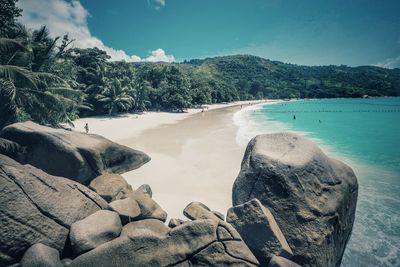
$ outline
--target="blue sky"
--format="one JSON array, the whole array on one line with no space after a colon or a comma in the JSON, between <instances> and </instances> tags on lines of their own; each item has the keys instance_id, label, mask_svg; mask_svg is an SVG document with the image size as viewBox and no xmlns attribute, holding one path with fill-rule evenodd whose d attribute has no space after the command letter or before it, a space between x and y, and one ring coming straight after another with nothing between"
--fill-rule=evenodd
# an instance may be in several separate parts
<instances>
[{"instance_id":1,"label":"blue sky","mask_svg":"<svg viewBox=\"0 0 400 267\"><path fill-rule=\"evenodd\" d=\"M359 65L379 65L389 67L400 67L400 0L216 0L79 0L34 0L20 0L21 7L28 10L21 20L34 27L43 24L49 24L50 29L57 34L67 30L73 37L74 33L80 40L75 44L82 47L97 46L103 48L116 59L124 59L128 61L180 61L187 59L236 54L250 54L291 63L310 65L343 64L354 66ZM57 15L42 15L51 11ZM64 21L57 21L64 16Z\"/></svg>"}]
</instances>

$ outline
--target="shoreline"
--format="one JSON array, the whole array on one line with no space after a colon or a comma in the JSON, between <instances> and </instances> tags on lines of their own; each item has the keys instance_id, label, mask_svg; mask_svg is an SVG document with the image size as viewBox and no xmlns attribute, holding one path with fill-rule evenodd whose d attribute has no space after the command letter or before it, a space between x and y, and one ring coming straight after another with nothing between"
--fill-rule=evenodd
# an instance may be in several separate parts
<instances>
[{"instance_id":1,"label":"shoreline","mask_svg":"<svg viewBox=\"0 0 400 267\"><path fill-rule=\"evenodd\" d=\"M202 113L202 108L192 108L182 113L148 111L139 114L127 113L120 114L116 116L97 116L82 118L73 121L74 126L72 129L79 132L85 132L84 127L87 122L89 126L89 133L93 134L97 134L116 142L138 136L144 131L161 126L161 125L174 124L187 118L195 114ZM218 109L223 109L235 106L244 106L259 105L265 103L282 101L280 100L251 100L247 101L239 101L230 103L205 105L204 113L207 112Z\"/></svg>"}]
</instances>

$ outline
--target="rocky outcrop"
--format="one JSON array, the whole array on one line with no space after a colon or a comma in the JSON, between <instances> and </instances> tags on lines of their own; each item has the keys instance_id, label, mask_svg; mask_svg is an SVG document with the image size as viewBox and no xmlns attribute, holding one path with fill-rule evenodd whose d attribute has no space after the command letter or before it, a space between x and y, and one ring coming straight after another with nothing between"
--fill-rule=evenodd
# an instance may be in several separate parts
<instances>
[{"instance_id":1,"label":"rocky outcrop","mask_svg":"<svg viewBox=\"0 0 400 267\"><path fill-rule=\"evenodd\" d=\"M124 198L133 191L132 188L121 175L115 174L108 174L108 173L97 177L91 181L88 187L100 195L104 199L108 202Z\"/></svg>"},{"instance_id":2,"label":"rocky outcrop","mask_svg":"<svg viewBox=\"0 0 400 267\"><path fill-rule=\"evenodd\" d=\"M144 229L139 229L100 246L93 250L78 257L72 262L71 266L75 267L95 266L100 267L104 266L111 267L116 266L120 267L131 266L172 266L176 265L183 266L201 265L206 266L236 265L239 266L258 266L257 261L237 234L232 233L232 229L225 223L212 220L197 220L192 222L188 222L171 230L167 235L163 235Z\"/></svg>"},{"instance_id":3,"label":"rocky outcrop","mask_svg":"<svg viewBox=\"0 0 400 267\"><path fill-rule=\"evenodd\" d=\"M351 168L339 161L328 157L313 143L305 138L298 135L285 133L263 135L253 138L247 147L240 171L233 188L233 205L239 205L256 198L271 211L290 246L294 254L293 261L304 266L339 266L348 240L350 236L354 220L358 188L357 180Z\"/></svg>"},{"instance_id":4,"label":"rocky outcrop","mask_svg":"<svg viewBox=\"0 0 400 267\"><path fill-rule=\"evenodd\" d=\"M108 206L106 202L98 195L79 183L63 178L50 175L34 167L27 165L22 165L8 157L0 155L0 244L0 266L8 265L20 259L25 251L31 246L37 243L42 243L62 252L66 241L71 224L86 217L95 212Z\"/></svg>"},{"instance_id":5,"label":"rocky outcrop","mask_svg":"<svg viewBox=\"0 0 400 267\"><path fill-rule=\"evenodd\" d=\"M119 171L131 167L130 151L87 135L77 135L28 123L13 125L1 133L26 147L26 154L13 155L22 161L29 160L40 165L41 159L34 159L48 151L48 158L55 159L56 165L47 164L44 169L54 168L54 172L64 172L64 168L79 168L70 171L70 175L78 175L81 182L89 182L93 191L77 182L64 178L50 175L30 165L23 165L4 155L0 155L0 267L23 260L13 266L71 266L76 267L95 266L99 267L150 266L262 266L274 267L323 266L331 267L339 265L353 225L358 185L353 172L347 165L328 157L310 141L294 134L279 134L258 136L249 143L242 164L241 171L234 184L233 193L234 208L229 209L226 223L223 214L211 210L201 202L191 202L182 213L191 220L172 219L165 225L167 214L152 198L152 191L150 185L143 185L134 191L121 176L114 174L104 174L92 180L92 175L106 171ZM14 139L8 134L17 133ZM60 167L60 162L64 162L66 166ZM111 146L111 155L106 155ZM89 138L82 141L78 138ZM117 155L119 150L123 156ZM101 196L107 199L109 205Z\"/></svg>"},{"instance_id":6,"label":"rocky outcrop","mask_svg":"<svg viewBox=\"0 0 400 267\"><path fill-rule=\"evenodd\" d=\"M16 123L6 127L0 132L0 137L15 142L25 148L25 152L14 155L13 158L23 164L29 164L41 169L49 174L68 178L79 182L86 185L94 178L105 173L123 173L138 168L151 159L144 153L115 143L101 136L92 134L87 134L42 126L32 122L25 122L23 123Z\"/></svg>"},{"instance_id":7,"label":"rocky outcrop","mask_svg":"<svg viewBox=\"0 0 400 267\"><path fill-rule=\"evenodd\" d=\"M25 253L21 261L20 266L23 267L64 267L60 260L59 250L58 252L56 249L52 248L40 243L37 243L29 248Z\"/></svg>"},{"instance_id":8,"label":"rocky outcrop","mask_svg":"<svg viewBox=\"0 0 400 267\"><path fill-rule=\"evenodd\" d=\"M232 208L228 210L227 218L227 222L231 223L240 234L244 241L259 261L262 266L266 266L274 255L278 255L290 259L293 255L293 254L285 238L270 211L260 203L256 198L250 201Z\"/></svg>"},{"instance_id":9,"label":"rocky outcrop","mask_svg":"<svg viewBox=\"0 0 400 267\"><path fill-rule=\"evenodd\" d=\"M72 249L75 254L80 254L83 252L88 251L116 238L120 235L122 229L122 225L119 216L116 212L105 210L100 210L90 215L82 220L76 222L71 225L69 237Z\"/></svg>"}]
</instances>

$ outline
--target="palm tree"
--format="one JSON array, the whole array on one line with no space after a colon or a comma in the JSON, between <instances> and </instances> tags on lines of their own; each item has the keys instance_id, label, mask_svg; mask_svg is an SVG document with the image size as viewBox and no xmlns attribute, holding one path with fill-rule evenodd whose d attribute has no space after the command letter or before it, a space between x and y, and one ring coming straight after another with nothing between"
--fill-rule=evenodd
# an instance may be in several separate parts
<instances>
[{"instance_id":1,"label":"palm tree","mask_svg":"<svg viewBox=\"0 0 400 267\"><path fill-rule=\"evenodd\" d=\"M83 94L79 91L71 89L62 79L57 76L47 72L41 71L43 66L50 63L57 38L53 40L48 35L48 30L44 27L30 34L23 26L20 26L13 39L9 38L0 38L0 81L0 94L3 95L0 109L4 109L8 111L8 119L4 119L0 123L0 127L17 120L19 117L23 119L32 119L40 123L47 124L56 125L61 122L71 122L71 114L76 106L83 98Z\"/></svg>"},{"instance_id":2,"label":"palm tree","mask_svg":"<svg viewBox=\"0 0 400 267\"><path fill-rule=\"evenodd\" d=\"M103 107L108 111L109 115L112 115L118 112L125 111L130 109L134 101L133 96L129 95L129 91L128 87L122 87L121 82L116 78L112 78L110 81L106 82L106 87L101 94L96 97L99 102L102 103Z\"/></svg>"},{"instance_id":3,"label":"palm tree","mask_svg":"<svg viewBox=\"0 0 400 267\"><path fill-rule=\"evenodd\" d=\"M151 89L151 83L143 79L137 79L136 81L132 82L132 89L130 92L133 97L134 101L133 108L134 111L145 111L148 105L149 106L150 105L150 101L148 101L148 94Z\"/></svg>"}]
</instances>

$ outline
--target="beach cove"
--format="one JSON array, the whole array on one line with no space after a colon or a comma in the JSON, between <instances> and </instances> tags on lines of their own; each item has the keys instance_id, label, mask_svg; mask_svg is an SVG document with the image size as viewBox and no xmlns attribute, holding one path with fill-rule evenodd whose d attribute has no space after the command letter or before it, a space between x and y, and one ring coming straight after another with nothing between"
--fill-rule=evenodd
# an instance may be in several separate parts
<instances>
[{"instance_id":1,"label":"beach cove","mask_svg":"<svg viewBox=\"0 0 400 267\"><path fill-rule=\"evenodd\" d=\"M140 168L123 174L124 178L135 188L143 184L150 184L154 192L153 198L166 210L170 218L184 218L182 211L187 204L193 201L198 201L208 205L213 210L224 212L232 206L231 199L232 185L240 170L240 166L246 146L238 144L236 137L239 127L234 122L233 117L236 112L247 109L253 109L261 105L282 102L279 100L271 100L267 101L243 101L234 103L210 105L208 109L191 109L186 113L149 112L140 115L128 114L113 118L83 118L74 122L75 130L84 131L84 124L89 123L90 133L99 134L113 141L144 152L151 156L151 161Z\"/></svg>"}]
</instances>

